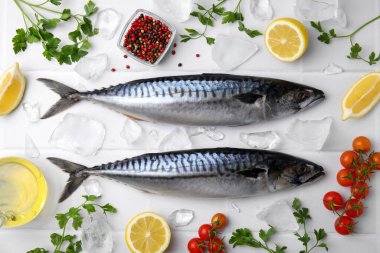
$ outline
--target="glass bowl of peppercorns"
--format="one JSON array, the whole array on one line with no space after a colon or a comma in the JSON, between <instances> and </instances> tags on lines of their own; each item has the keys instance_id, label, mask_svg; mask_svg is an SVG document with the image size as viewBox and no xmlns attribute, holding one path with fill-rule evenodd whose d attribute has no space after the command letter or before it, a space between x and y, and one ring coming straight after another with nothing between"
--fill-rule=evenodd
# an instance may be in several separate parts
<instances>
[{"instance_id":1,"label":"glass bowl of peppercorns","mask_svg":"<svg viewBox=\"0 0 380 253\"><path fill-rule=\"evenodd\" d=\"M155 14L142 9L138 9L127 22L123 29L118 42L118 46L125 54L142 63L151 66L155 66L164 58L174 40L176 32L175 28L167 22Z\"/></svg>"}]
</instances>

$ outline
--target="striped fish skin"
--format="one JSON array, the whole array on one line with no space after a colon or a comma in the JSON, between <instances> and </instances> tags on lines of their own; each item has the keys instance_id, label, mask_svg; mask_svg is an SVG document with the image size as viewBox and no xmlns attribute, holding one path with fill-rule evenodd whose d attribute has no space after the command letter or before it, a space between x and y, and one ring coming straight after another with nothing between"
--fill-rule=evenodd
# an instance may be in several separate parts
<instances>
[{"instance_id":1,"label":"striped fish skin","mask_svg":"<svg viewBox=\"0 0 380 253\"><path fill-rule=\"evenodd\" d=\"M325 174L322 167L312 162L282 153L260 150L225 148L216 148L214 149L204 149L147 154L90 168L82 167L70 172L69 183L81 178L85 179L89 176L99 176L115 180L144 191L154 193L176 195L184 195L213 198L228 197L245 197L274 192L285 189L290 189L316 180ZM56 158L47 158L52 162L64 170L70 167L69 162ZM72 192L73 187L66 187L63 196L68 197Z\"/></svg>"},{"instance_id":2,"label":"striped fish skin","mask_svg":"<svg viewBox=\"0 0 380 253\"><path fill-rule=\"evenodd\" d=\"M128 116L147 121L177 124L210 126L211 125L232 126L249 124L284 117L306 109L324 100L324 93L320 90L306 86L282 80L258 77L217 74L205 74L199 75L164 77L138 80L103 89L80 93L71 92L67 98L73 101L86 100L101 104ZM51 116L58 111L49 111L43 118ZM41 79L45 84L47 79Z\"/></svg>"}]
</instances>

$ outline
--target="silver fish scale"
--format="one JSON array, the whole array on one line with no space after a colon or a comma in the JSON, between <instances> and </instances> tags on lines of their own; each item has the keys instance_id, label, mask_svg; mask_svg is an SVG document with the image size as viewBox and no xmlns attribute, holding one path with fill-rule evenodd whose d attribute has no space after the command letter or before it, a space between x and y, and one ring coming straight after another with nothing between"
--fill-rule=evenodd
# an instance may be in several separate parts
<instances>
[{"instance_id":1,"label":"silver fish scale","mask_svg":"<svg viewBox=\"0 0 380 253\"><path fill-rule=\"evenodd\" d=\"M185 151L181 153L176 152L157 154L148 154L121 161L106 164L92 168L89 172L91 174L100 174L140 176L165 177L171 176L178 177L196 176L219 175L227 174L245 170L252 168L252 163L255 161L263 162L264 160L260 155L249 152L244 153L232 151L220 152L202 152L204 151L188 152Z\"/></svg>"}]
</instances>

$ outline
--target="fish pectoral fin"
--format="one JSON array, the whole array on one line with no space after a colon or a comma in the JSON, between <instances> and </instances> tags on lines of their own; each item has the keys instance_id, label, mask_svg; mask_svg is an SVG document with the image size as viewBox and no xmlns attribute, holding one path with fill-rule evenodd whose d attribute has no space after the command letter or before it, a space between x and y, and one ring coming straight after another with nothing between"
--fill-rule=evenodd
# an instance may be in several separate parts
<instances>
[{"instance_id":1,"label":"fish pectoral fin","mask_svg":"<svg viewBox=\"0 0 380 253\"><path fill-rule=\"evenodd\" d=\"M245 170L237 172L237 174L244 176L244 177L257 179L258 178L260 174L265 173L266 173L266 170L264 169L259 168L255 168L253 169Z\"/></svg>"},{"instance_id":2,"label":"fish pectoral fin","mask_svg":"<svg viewBox=\"0 0 380 253\"><path fill-rule=\"evenodd\" d=\"M243 94L235 95L234 98L237 99L242 102L248 104L254 104L258 99L262 99L264 96L259 94L249 93L245 93Z\"/></svg>"}]
</instances>

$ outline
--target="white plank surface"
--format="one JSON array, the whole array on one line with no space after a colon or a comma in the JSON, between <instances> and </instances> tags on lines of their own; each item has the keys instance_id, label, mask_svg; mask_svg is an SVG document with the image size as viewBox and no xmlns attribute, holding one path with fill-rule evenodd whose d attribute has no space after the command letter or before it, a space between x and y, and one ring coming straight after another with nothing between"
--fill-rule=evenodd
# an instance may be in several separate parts
<instances>
[{"instance_id":1,"label":"white plank surface","mask_svg":"<svg viewBox=\"0 0 380 253\"><path fill-rule=\"evenodd\" d=\"M313 219L310 225L316 227L324 227L329 233L328 243L333 253L380 252L379 230L380 226L380 176L374 180L371 195L366 201L365 215L361 218L355 235L343 237L336 234L333 227L334 217L323 208L321 198L328 189L348 193L335 182L336 171L340 169L339 158L340 152L349 148L353 138L358 135L366 135L372 139L376 148L380 149L380 107L378 106L363 119L340 122L340 100L349 86L367 72L380 70L380 66L369 66L359 61L351 61L346 58L349 48L348 40L334 41L329 47L317 41L315 31L309 29L310 41L308 52L296 63L281 63L268 54L263 44L263 36L253 40L261 47L258 53L233 73L274 77L304 83L324 90L328 98L324 103L302 114L269 123L233 128L219 128L228 135L222 142L213 142L203 137L193 137L194 148L219 146L246 147L238 138L240 131L280 130L284 132L294 119L319 119L329 115L334 118L332 132L322 152L304 152L288 140L280 146L281 151L310 159L324 166L328 174L323 180L302 189L260 197L232 200L242 209L241 213L237 213L230 208L230 200L211 200L152 195L139 192L129 187L106 180L100 179L104 193L102 201L114 204L118 209L118 213L109 217L114 231L115 253L129 252L124 242L124 228L130 218L142 211L154 211L166 217L175 209L184 208L194 209L196 215L195 220L188 227L173 230L173 240L168 252L186 252L187 240L196 236L197 226L208 221L215 212L225 212L231 221L225 232L227 239L233 230L239 227L249 227L256 231L265 225L256 219L256 214L259 209L279 199L291 200L298 196L311 211ZM24 227L13 229L0 229L0 253L21 253L38 246L49 248L49 235L58 229L54 218L55 212L62 212L79 203L84 192L82 187L63 204L57 205L57 199L68 177L43 158L50 156L65 158L88 165L93 165L157 150L157 144L147 136L133 145L128 145L119 136L124 120L123 116L99 106L83 102L52 118L34 123L27 122L21 107L9 116L0 118L0 157L11 156L24 156L24 142L25 134L32 136L41 152L41 158L33 160L45 174L49 184L49 195L46 207L37 219ZM118 69L115 73L108 71L98 82L87 82L72 71L72 66L60 66L56 63L46 61L41 54L41 45L33 45L24 53L14 55L11 42L15 29L22 26L22 19L13 2L2 0L0 6L0 70L4 70L15 61L19 61L28 81L28 86L24 101L40 103L44 112L58 97L35 80L39 77L52 78L70 85L83 84L89 89L103 87L140 78L169 75L220 71L211 59L211 48L201 40L182 44L177 41L176 56L169 55L160 66L150 69L130 59L126 60L116 46L117 35L111 42L96 38L92 39L94 47L90 54L108 53L111 67ZM103 149L95 157L83 157L54 148L48 143L51 133L67 112L90 117L104 123L107 129L107 134ZM337 28L340 33L349 32L380 12L380 2L376 0L344 0L343 5L348 15L349 24L346 29ZM149 0L95 0L101 8L114 8L124 14L123 22L139 7L155 11ZM380 50L380 35L379 22L363 30L356 38L366 50L373 49ZM272 0L276 18L293 15L294 0ZM289 252L297 252L301 249L294 236L282 232L275 239L289 246ZM330 62L336 63L346 71L342 74L330 76L323 75L321 71ZM222 33L244 37L232 24L210 30L210 35ZM146 133L153 129L158 129L161 138L175 126L142 123ZM268 22L254 20L248 13L248 0L244 4L248 27L254 26L264 30ZM198 27L197 22L176 23L167 16L161 15L172 21L180 34L184 27ZM65 0L63 5L75 9L80 9L85 0ZM228 252L253 252L253 250L240 248ZM64 26L62 35L71 28ZM131 70L125 70L125 64L131 65ZM179 62L184 63L182 68L176 67ZM200 52L200 59L194 56Z\"/></svg>"}]
</instances>

